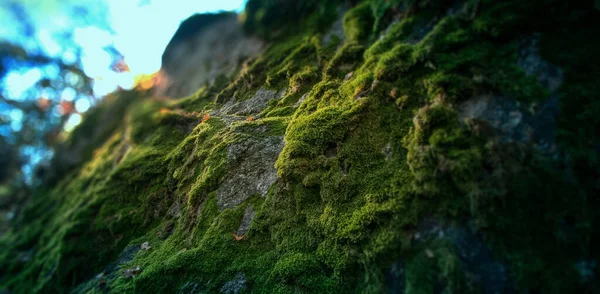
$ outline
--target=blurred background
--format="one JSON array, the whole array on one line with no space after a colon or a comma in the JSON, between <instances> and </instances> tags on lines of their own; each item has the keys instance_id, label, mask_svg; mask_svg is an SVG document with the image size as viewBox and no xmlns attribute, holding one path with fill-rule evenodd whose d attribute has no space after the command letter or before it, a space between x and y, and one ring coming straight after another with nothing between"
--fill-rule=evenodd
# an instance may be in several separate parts
<instances>
[{"instance_id":1,"label":"blurred background","mask_svg":"<svg viewBox=\"0 0 600 294\"><path fill-rule=\"evenodd\" d=\"M197 1L170 0L0 0L0 214L3 219L11 219L11 207L25 196L18 196L40 183L35 173L40 167L48 164L54 153L53 146L67 138L68 134L81 122L86 112L95 105L108 93L122 89L130 89L153 76L161 68L161 55L182 21L194 14L222 11L242 11L246 0Z\"/></svg>"},{"instance_id":2,"label":"blurred background","mask_svg":"<svg viewBox=\"0 0 600 294\"><path fill-rule=\"evenodd\" d=\"M83 114L96 104L106 94L119 89L129 89L160 69L162 53L181 22L195 13L214 12L223 10L242 11L245 0L209 1L162 0L107 0L95 1L73 0L0 0L0 182L3 186L20 183L27 185L35 184L34 174L37 166L45 163L53 156L52 146L62 139L81 122Z\"/></svg>"}]
</instances>

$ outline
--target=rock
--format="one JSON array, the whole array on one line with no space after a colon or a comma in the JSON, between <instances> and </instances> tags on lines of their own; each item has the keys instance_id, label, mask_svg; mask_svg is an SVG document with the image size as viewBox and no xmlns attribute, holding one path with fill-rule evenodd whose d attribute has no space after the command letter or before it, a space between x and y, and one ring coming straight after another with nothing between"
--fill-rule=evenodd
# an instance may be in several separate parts
<instances>
[{"instance_id":1,"label":"rock","mask_svg":"<svg viewBox=\"0 0 600 294\"><path fill-rule=\"evenodd\" d=\"M388 142L384 147L382 151L382 152L385 156L385 159L388 160L391 158L393 151L391 145L392 144Z\"/></svg>"},{"instance_id":2,"label":"rock","mask_svg":"<svg viewBox=\"0 0 600 294\"><path fill-rule=\"evenodd\" d=\"M393 264L388 271L385 272L385 281L387 293L399 294L403 294L406 286L405 280L404 265L402 261L398 261Z\"/></svg>"},{"instance_id":3,"label":"rock","mask_svg":"<svg viewBox=\"0 0 600 294\"><path fill-rule=\"evenodd\" d=\"M137 252L141 250L141 246L137 246L131 245L129 246L128 246L122 251L114 262L110 264L105 268L103 272L105 276L108 276L112 274L116 273L120 266L126 263L131 261L136 256Z\"/></svg>"},{"instance_id":4,"label":"rock","mask_svg":"<svg viewBox=\"0 0 600 294\"><path fill-rule=\"evenodd\" d=\"M242 292L246 287L246 278L244 274L242 273L238 273L235 279L225 283L221 288L219 293L232 294L237 294Z\"/></svg>"},{"instance_id":5,"label":"rock","mask_svg":"<svg viewBox=\"0 0 600 294\"><path fill-rule=\"evenodd\" d=\"M244 236L249 231L252 219L253 219L256 213L255 212L252 205L248 205L244 213L244 215L239 227L238 228L236 232L237 237L238 236Z\"/></svg>"},{"instance_id":6,"label":"rock","mask_svg":"<svg viewBox=\"0 0 600 294\"><path fill-rule=\"evenodd\" d=\"M534 113L529 112L521 105L516 100L499 95L483 95L467 100L459 106L460 115L464 119L475 119L485 121L496 130L496 134L502 141L514 141L524 143L532 143L541 151L546 154L553 154L556 150L556 116L558 112L559 105L559 101L556 96L552 96L541 103L538 111Z\"/></svg>"},{"instance_id":7,"label":"rock","mask_svg":"<svg viewBox=\"0 0 600 294\"><path fill-rule=\"evenodd\" d=\"M477 119L486 121L493 127L499 131L500 137L506 140L523 141L530 141L532 131L530 126L523 123L523 116L525 115L521 110L516 100L497 95L483 95L475 97L464 102L459 107L460 114L462 118Z\"/></svg>"},{"instance_id":8,"label":"rock","mask_svg":"<svg viewBox=\"0 0 600 294\"><path fill-rule=\"evenodd\" d=\"M127 140L123 139L117 151L117 155L114 160L113 163L113 168L116 168L123 160L131 149L131 146ZM124 130L123 134L124 138L126 138L126 133Z\"/></svg>"},{"instance_id":9,"label":"rock","mask_svg":"<svg viewBox=\"0 0 600 294\"><path fill-rule=\"evenodd\" d=\"M354 73L355 72L350 72L346 74L344 80L347 81L351 79Z\"/></svg>"},{"instance_id":10,"label":"rock","mask_svg":"<svg viewBox=\"0 0 600 294\"><path fill-rule=\"evenodd\" d=\"M175 228L175 222L173 221L167 221L163 227L156 234L159 239L164 240L171 236L174 232Z\"/></svg>"},{"instance_id":11,"label":"rock","mask_svg":"<svg viewBox=\"0 0 600 294\"><path fill-rule=\"evenodd\" d=\"M139 274L141 270L141 267L139 266L134 266L134 267L126 269L123 272L123 277L126 278L133 278Z\"/></svg>"},{"instance_id":12,"label":"rock","mask_svg":"<svg viewBox=\"0 0 600 294\"><path fill-rule=\"evenodd\" d=\"M520 47L517 65L528 75L537 77L538 82L552 94L558 89L563 82L564 76L562 69L542 59L539 53L539 36L533 36L523 41Z\"/></svg>"},{"instance_id":13,"label":"rock","mask_svg":"<svg viewBox=\"0 0 600 294\"><path fill-rule=\"evenodd\" d=\"M295 107L299 107L305 100L308 96L308 93L307 93L303 95L302 95L300 99L296 102Z\"/></svg>"},{"instance_id":14,"label":"rock","mask_svg":"<svg viewBox=\"0 0 600 294\"><path fill-rule=\"evenodd\" d=\"M104 293L108 293L111 289L109 283L120 277L131 278L135 277L141 271L141 267L135 266L125 269L121 269L123 265L133 260L135 256L141 249L141 245L129 245L124 249L114 261L105 267L103 271L95 275L86 281L78 285L72 293L87 293L95 289L102 288Z\"/></svg>"},{"instance_id":15,"label":"rock","mask_svg":"<svg viewBox=\"0 0 600 294\"><path fill-rule=\"evenodd\" d=\"M191 294L202 293L202 288L199 283L193 282L187 282L176 292L179 294Z\"/></svg>"},{"instance_id":16,"label":"rock","mask_svg":"<svg viewBox=\"0 0 600 294\"><path fill-rule=\"evenodd\" d=\"M274 166L275 162L282 150L284 145L283 137L272 136L260 139L249 138L233 144L229 146L227 154L227 160L230 165L229 173L217 191L218 198L217 203L220 209L232 208L238 205L253 195L258 194L262 196L266 196L269 188L277 179L277 171Z\"/></svg>"},{"instance_id":17,"label":"rock","mask_svg":"<svg viewBox=\"0 0 600 294\"><path fill-rule=\"evenodd\" d=\"M538 41L535 36L522 42L522 47L519 52L518 66L528 75L535 76L539 83L549 91L550 95L545 100L538 104L534 111L528 110L526 106L521 104L513 98L496 94L484 95L471 98L458 106L462 118L476 119L485 121L498 131L499 138L505 141L515 141L525 143L532 143L541 151L546 154L553 154L556 150L556 120L559 110L559 99L556 93L563 81L563 73L561 69L543 60L539 54Z\"/></svg>"},{"instance_id":18,"label":"rock","mask_svg":"<svg viewBox=\"0 0 600 294\"><path fill-rule=\"evenodd\" d=\"M145 242L141 244L141 249L143 250L147 250L151 249L151 247L148 241Z\"/></svg>"},{"instance_id":19,"label":"rock","mask_svg":"<svg viewBox=\"0 0 600 294\"><path fill-rule=\"evenodd\" d=\"M425 226L426 231L428 227L434 229L423 234L433 237L431 238L445 239L449 240L455 246L457 253L465 265L467 271L473 274L478 278L485 293L509 293L514 292L512 283L509 278L505 265L495 260L492 252L482 239L468 227L458 225L442 226L434 220L427 220L430 224Z\"/></svg>"},{"instance_id":20,"label":"rock","mask_svg":"<svg viewBox=\"0 0 600 294\"><path fill-rule=\"evenodd\" d=\"M252 115L256 115L266 108L269 101L273 99L281 99L285 95L286 89L278 91L274 90L269 90L262 88L260 88L253 97L247 100L236 102L232 99L223 106L220 111L223 114L227 114L232 115L232 114L245 116Z\"/></svg>"},{"instance_id":21,"label":"rock","mask_svg":"<svg viewBox=\"0 0 600 294\"><path fill-rule=\"evenodd\" d=\"M235 14L223 14L213 19L206 15L196 15L183 22L181 26L167 46L162 58L162 67L156 80L154 96L179 98L191 95L204 85L212 83L221 75L228 76L235 72L239 68L243 61L253 57L260 53L264 47L264 42L255 37L245 34Z\"/></svg>"},{"instance_id":22,"label":"rock","mask_svg":"<svg viewBox=\"0 0 600 294\"><path fill-rule=\"evenodd\" d=\"M443 241L451 243L454 247L458 256L463 264L465 271L479 282L483 293L515 293L513 284L510 278L505 265L494 259L494 255L490 249L485 243L469 226L463 225L446 225L433 218L426 218L421 220L413 234L413 241L419 244L429 244L433 242ZM386 284L389 293L404 293L405 288L404 273L404 269L402 261L397 261L385 272ZM436 258L435 254L429 249L425 247L424 252L428 258Z\"/></svg>"},{"instance_id":23,"label":"rock","mask_svg":"<svg viewBox=\"0 0 600 294\"><path fill-rule=\"evenodd\" d=\"M181 217L182 213L181 210L181 206L182 204L178 201L174 201L172 205L170 207L167 212L167 216L177 218Z\"/></svg>"},{"instance_id":24,"label":"rock","mask_svg":"<svg viewBox=\"0 0 600 294\"><path fill-rule=\"evenodd\" d=\"M345 37L343 23L343 18L345 14L345 9L346 8L342 7L338 10L338 17L334 23L331 26L327 32L323 35L322 40L323 45L326 46L330 44L333 40L337 39L341 41L344 41Z\"/></svg>"}]
</instances>

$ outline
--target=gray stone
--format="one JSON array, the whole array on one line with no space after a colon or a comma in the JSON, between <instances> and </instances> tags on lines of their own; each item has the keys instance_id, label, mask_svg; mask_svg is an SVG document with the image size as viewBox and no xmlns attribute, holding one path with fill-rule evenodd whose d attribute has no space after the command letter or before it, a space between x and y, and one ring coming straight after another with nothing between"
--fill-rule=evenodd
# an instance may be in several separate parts
<instances>
[{"instance_id":1,"label":"gray stone","mask_svg":"<svg viewBox=\"0 0 600 294\"><path fill-rule=\"evenodd\" d=\"M117 155L114 160L113 163L113 168L116 168L124 159L131 149L131 146L128 141L128 140L123 139L117 151Z\"/></svg>"},{"instance_id":2,"label":"gray stone","mask_svg":"<svg viewBox=\"0 0 600 294\"><path fill-rule=\"evenodd\" d=\"M331 26L327 32L323 35L322 40L323 45L325 46L330 45L333 40L337 38L338 40L343 41L345 40L345 37L343 25L343 17L345 14L346 9L345 8L342 8L338 9L338 17L336 20Z\"/></svg>"},{"instance_id":3,"label":"gray stone","mask_svg":"<svg viewBox=\"0 0 600 294\"><path fill-rule=\"evenodd\" d=\"M238 236L244 236L249 231L252 219L255 217L256 213L254 210L252 205L250 204L245 210L243 218L236 232L237 237Z\"/></svg>"},{"instance_id":4,"label":"gray stone","mask_svg":"<svg viewBox=\"0 0 600 294\"><path fill-rule=\"evenodd\" d=\"M308 97L309 93L305 93L302 97L301 95L301 98L296 102L295 107L299 107L306 99Z\"/></svg>"},{"instance_id":5,"label":"gray stone","mask_svg":"<svg viewBox=\"0 0 600 294\"><path fill-rule=\"evenodd\" d=\"M522 41L519 51L519 56L517 64L527 75L535 76L539 83L551 93L554 93L560 86L563 82L564 78L564 73L560 68L543 60L539 53L539 37L534 36Z\"/></svg>"},{"instance_id":6,"label":"gray stone","mask_svg":"<svg viewBox=\"0 0 600 294\"><path fill-rule=\"evenodd\" d=\"M385 282L387 290L386 293L401 294L405 292L405 280L404 265L402 261L398 261L393 264L389 270L385 272Z\"/></svg>"},{"instance_id":7,"label":"gray stone","mask_svg":"<svg viewBox=\"0 0 600 294\"><path fill-rule=\"evenodd\" d=\"M498 95L482 95L470 99L466 101L459 106L460 114L462 118L485 120L493 127L498 130L502 138L507 140L524 141L530 141L531 131L531 127L523 123L523 118L524 114L518 104L517 100Z\"/></svg>"},{"instance_id":8,"label":"gray stone","mask_svg":"<svg viewBox=\"0 0 600 294\"><path fill-rule=\"evenodd\" d=\"M539 104L537 111L531 112L521 105L514 99L498 95L490 94L471 98L458 106L460 115L464 119L475 119L485 121L496 130L498 139L509 142L514 141L524 143L532 143L541 151L546 154L553 154L556 150L556 117L558 113L559 105L559 101L557 96L551 96L543 102Z\"/></svg>"},{"instance_id":9,"label":"gray stone","mask_svg":"<svg viewBox=\"0 0 600 294\"><path fill-rule=\"evenodd\" d=\"M269 188L277 179L277 171L274 166L276 161L284 146L283 137L274 136L259 139L251 138L244 139L229 146L227 154L227 160L230 166L228 175L217 191L218 196L217 203L220 209L232 208L238 205L253 195L258 194L262 196L266 196Z\"/></svg>"},{"instance_id":10,"label":"gray stone","mask_svg":"<svg viewBox=\"0 0 600 294\"><path fill-rule=\"evenodd\" d=\"M561 69L540 58L536 37L525 40L519 51L518 65L528 75L535 76L539 83L549 91L550 95L533 109L521 104L513 98L495 94L484 95L471 98L458 106L461 117L465 119L474 119L486 121L498 132L498 137L505 141L515 141L525 143L532 143L541 151L546 154L554 154L556 150L556 120L559 110L559 99L555 92L563 82L563 74Z\"/></svg>"},{"instance_id":11,"label":"gray stone","mask_svg":"<svg viewBox=\"0 0 600 294\"><path fill-rule=\"evenodd\" d=\"M191 294L202 293L202 288L200 284L196 282L187 282L176 292L179 294Z\"/></svg>"},{"instance_id":12,"label":"gray stone","mask_svg":"<svg viewBox=\"0 0 600 294\"><path fill-rule=\"evenodd\" d=\"M393 152L392 148L391 143L388 142L384 147L382 151L382 153L385 155L385 159L388 160L391 158Z\"/></svg>"},{"instance_id":13,"label":"gray stone","mask_svg":"<svg viewBox=\"0 0 600 294\"><path fill-rule=\"evenodd\" d=\"M235 122L243 121L247 119L247 117L238 116L234 115L229 115L225 114L219 109L217 110L212 110L208 113L211 117L212 118L216 118L221 120L228 126Z\"/></svg>"},{"instance_id":14,"label":"gray stone","mask_svg":"<svg viewBox=\"0 0 600 294\"><path fill-rule=\"evenodd\" d=\"M182 203L179 202L181 201L175 200L170 207L167 212L167 216L177 218L181 217L182 214L181 209Z\"/></svg>"},{"instance_id":15,"label":"gray stone","mask_svg":"<svg viewBox=\"0 0 600 294\"><path fill-rule=\"evenodd\" d=\"M261 53L265 45L264 41L246 34L237 19L236 14L231 14L205 27L199 27L182 41L172 40L168 45L163 55L162 66L155 81L154 96L179 98L188 96L193 94L204 85L213 83L220 76L230 76L238 70L243 62ZM180 28L179 30L188 30L192 28Z\"/></svg>"},{"instance_id":16,"label":"gray stone","mask_svg":"<svg viewBox=\"0 0 600 294\"><path fill-rule=\"evenodd\" d=\"M134 266L128 269L124 268L124 265L132 261L137 253L141 250L140 244L131 244L126 247L123 250L114 261L105 267L103 271L95 275L86 281L75 287L72 293L87 293L99 289L108 294L112 290L109 286L110 282L120 277L126 276L131 277L135 276L142 269L137 266Z\"/></svg>"},{"instance_id":17,"label":"gray stone","mask_svg":"<svg viewBox=\"0 0 600 294\"><path fill-rule=\"evenodd\" d=\"M274 90L269 90L262 88L260 88L253 97L247 100L236 102L233 98L229 101L221 108L220 113L224 114L247 115L254 115L258 114L266 108L270 100L283 98L285 95L286 89L278 91Z\"/></svg>"},{"instance_id":18,"label":"gray stone","mask_svg":"<svg viewBox=\"0 0 600 294\"><path fill-rule=\"evenodd\" d=\"M236 277L232 280L227 282L221 287L220 291L221 293L230 294L237 294L242 292L246 287L246 278L244 274L242 273L238 273Z\"/></svg>"},{"instance_id":19,"label":"gray stone","mask_svg":"<svg viewBox=\"0 0 600 294\"><path fill-rule=\"evenodd\" d=\"M513 283L504 264L494 259L494 254L481 238L469 226L461 225L446 225L433 218L426 218L421 220L413 234L413 240L419 244L425 244L439 240L450 242L454 247L466 271L479 282L483 293L513 293L515 292ZM404 271L402 261L398 261L392 265L385 274L386 278L386 284L389 293L404 293L405 283Z\"/></svg>"},{"instance_id":20,"label":"gray stone","mask_svg":"<svg viewBox=\"0 0 600 294\"><path fill-rule=\"evenodd\" d=\"M118 272L119 268L123 265L133 260L137 252L141 250L141 246L137 244L133 245L129 245L122 251L114 262L110 264L105 268L103 272L105 276L113 275Z\"/></svg>"}]
</instances>

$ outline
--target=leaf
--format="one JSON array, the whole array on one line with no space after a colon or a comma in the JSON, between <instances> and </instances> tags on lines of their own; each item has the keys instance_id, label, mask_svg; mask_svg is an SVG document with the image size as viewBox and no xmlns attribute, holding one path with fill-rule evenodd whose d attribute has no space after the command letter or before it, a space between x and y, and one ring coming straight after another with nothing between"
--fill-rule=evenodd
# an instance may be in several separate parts
<instances>
[{"instance_id":1,"label":"leaf","mask_svg":"<svg viewBox=\"0 0 600 294\"><path fill-rule=\"evenodd\" d=\"M73 112L73 103L69 101L64 101L64 100L60 102L60 110L59 110L61 115L67 115Z\"/></svg>"},{"instance_id":2,"label":"leaf","mask_svg":"<svg viewBox=\"0 0 600 294\"><path fill-rule=\"evenodd\" d=\"M202 122L204 122L210 119L210 115L209 114L205 114L202 119Z\"/></svg>"},{"instance_id":3,"label":"leaf","mask_svg":"<svg viewBox=\"0 0 600 294\"><path fill-rule=\"evenodd\" d=\"M232 235L235 241L237 241L246 240L247 238L247 236L246 235L238 236L235 231L234 233L233 231Z\"/></svg>"},{"instance_id":4,"label":"leaf","mask_svg":"<svg viewBox=\"0 0 600 294\"><path fill-rule=\"evenodd\" d=\"M253 120L253 116L249 116L247 119L248 122L252 122Z\"/></svg>"}]
</instances>

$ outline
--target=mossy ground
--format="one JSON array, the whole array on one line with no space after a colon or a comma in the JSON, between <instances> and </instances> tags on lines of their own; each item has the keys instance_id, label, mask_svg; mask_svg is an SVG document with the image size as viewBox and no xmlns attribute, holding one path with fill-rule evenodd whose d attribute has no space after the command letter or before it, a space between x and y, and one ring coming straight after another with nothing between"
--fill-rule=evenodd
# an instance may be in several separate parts
<instances>
[{"instance_id":1,"label":"mossy ground","mask_svg":"<svg viewBox=\"0 0 600 294\"><path fill-rule=\"evenodd\" d=\"M40 187L11 230L0 239L0 285L17 293L40 292L126 292L149 293L174 292L193 282L206 292L217 292L240 273L245 275L247 292L381 292L389 290L389 269L397 260L404 264L403 284L405 293L481 292L485 284L470 268L453 243L442 239L415 240L420 221L431 217L446 225L471 226L494 253L494 259L508 267L510 284L519 292L586 292L597 287L600 233L596 214L599 208L599 90L600 59L591 53L600 50L600 12L591 5L550 0L527 3L520 1L361 1L343 16L345 39L326 46L320 40L331 18L333 4L321 5L321 1L304 1L300 10L308 25L303 29L292 29L280 2L251 0L246 12L247 28L271 39L271 47L230 81L226 77L190 97L172 102L141 98L142 93L125 92L126 110L86 160L51 186ZM485 93L497 93L533 106L547 98L547 90L517 65L519 41L538 35L541 57L564 70L564 80L557 92L561 100L556 153L552 158L525 143L504 141L478 131L486 122L464 123L458 112L459 103ZM227 145L250 136L262 136L254 130L265 125L270 135L285 136L286 144L277 161L278 179L265 199L256 195L233 209L219 210L216 191L227 172ZM229 122L217 116L202 122L204 114L233 98L239 101L247 99L260 88L288 89L286 96L270 103L258 120ZM139 251L110 279L95 278L127 245L137 246L148 241L152 249ZM250 203L257 212L248 235L240 241L232 237ZM141 270L135 278L125 278L120 271L138 265ZM83 136L89 122L74 132L74 141ZM284 33L274 34L269 27L277 25ZM123 104L107 100L104 108Z\"/></svg>"}]
</instances>

